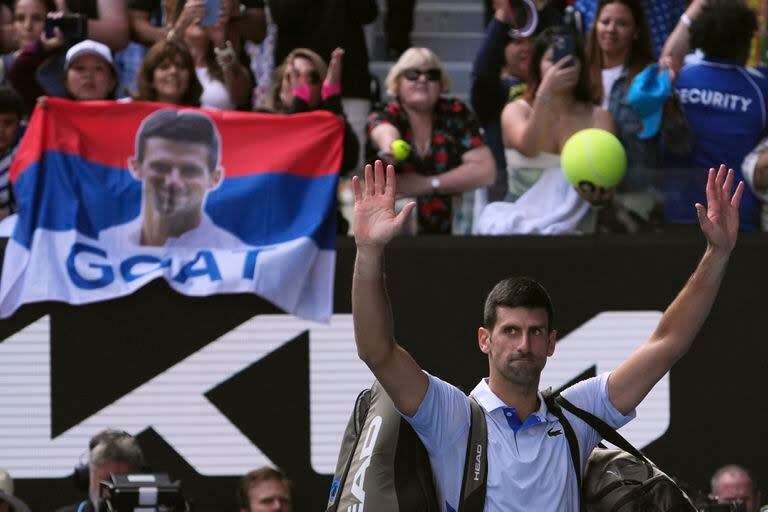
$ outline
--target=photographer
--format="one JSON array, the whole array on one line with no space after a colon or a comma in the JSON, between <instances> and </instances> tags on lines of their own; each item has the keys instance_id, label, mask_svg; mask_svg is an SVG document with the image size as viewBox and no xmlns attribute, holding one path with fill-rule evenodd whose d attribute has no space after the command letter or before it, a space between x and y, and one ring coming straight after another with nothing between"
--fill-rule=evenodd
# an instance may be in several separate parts
<instances>
[{"instance_id":1,"label":"photographer","mask_svg":"<svg viewBox=\"0 0 768 512\"><path fill-rule=\"evenodd\" d=\"M57 512L95 512L99 510L100 494L100 481L109 479L110 474L139 473L145 464L143 453L135 438L126 432L111 429L107 429L94 436L89 443L88 470L88 498L76 504L58 509Z\"/></svg>"},{"instance_id":2,"label":"photographer","mask_svg":"<svg viewBox=\"0 0 768 512\"><path fill-rule=\"evenodd\" d=\"M758 512L760 508L760 493L749 471L743 467L731 464L722 467L715 472L711 479L711 488L710 499L717 504L732 504L731 510L741 512Z\"/></svg>"}]
</instances>

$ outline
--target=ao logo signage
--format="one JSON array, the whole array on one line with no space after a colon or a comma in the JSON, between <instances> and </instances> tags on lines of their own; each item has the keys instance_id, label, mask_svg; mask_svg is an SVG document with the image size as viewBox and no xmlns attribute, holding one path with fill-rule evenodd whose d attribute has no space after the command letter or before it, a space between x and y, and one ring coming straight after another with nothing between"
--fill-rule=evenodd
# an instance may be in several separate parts
<instances>
[{"instance_id":1,"label":"ao logo signage","mask_svg":"<svg viewBox=\"0 0 768 512\"><path fill-rule=\"evenodd\" d=\"M206 399L205 393L303 333L309 331L310 435L312 469L319 474L334 473L342 434L359 391L373 382L372 374L356 357L351 314L335 315L329 325L317 324L286 315L260 315L246 322L58 436L52 440L50 357L50 325L48 317L44 317L0 343L0 461L17 478L56 478L68 476L92 434L106 427L118 427L136 435L150 426L199 473L212 476L240 475L252 468L272 462L232 422ZM542 376L542 387L560 387L593 368L599 373L615 368L650 336L662 315L658 312L607 312L599 314L559 341L555 355L549 362ZM663 435L670 422L669 379L666 375L650 393L638 409L638 418L621 430L631 442L642 447Z\"/></svg>"}]
</instances>

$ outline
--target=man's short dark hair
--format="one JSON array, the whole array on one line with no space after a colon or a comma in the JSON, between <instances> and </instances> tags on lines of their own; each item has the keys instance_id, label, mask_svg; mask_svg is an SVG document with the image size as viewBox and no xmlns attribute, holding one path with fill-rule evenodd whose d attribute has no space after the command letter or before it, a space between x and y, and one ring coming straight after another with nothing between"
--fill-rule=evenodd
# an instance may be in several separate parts
<instances>
[{"instance_id":1,"label":"man's short dark hair","mask_svg":"<svg viewBox=\"0 0 768 512\"><path fill-rule=\"evenodd\" d=\"M272 480L282 482L287 489L290 496L292 493L292 488L293 484L281 470L267 466L253 470L241 477L238 490L238 495L239 507L250 510L249 492L252 487L260 482Z\"/></svg>"},{"instance_id":2,"label":"man's short dark hair","mask_svg":"<svg viewBox=\"0 0 768 512\"><path fill-rule=\"evenodd\" d=\"M0 114L16 114L21 119L24 114L24 104L22 99L18 93L13 88L6 86L0 86Z\"/></svg>"},{"instance_id":3,"label":"man's short dark hair","mask_svg":"<svg viewBox=\"0 0 768 512\"><path fill-rule=\"evenodd\" d=\"M702 50L706 56L721 59L735 61L744 66L748 59L751 47L752 37L758 26L756 13L742 0L709 0L703 7L700 13L693 21L690 28L691 32L691 46Z\"/></svg>"},{"instance_id":4,"label":"man's short dark hair","mask_svg":"<svg viewBox=\"0 0 768 512\"><path fill-rule=\"evenodd\" d=\"M145 143L147 139L155 137L180 142L206 145L209 151L208 160L209 171L213 173L219 165L221 144L219 132L212 120L204 114L189 110L179 110L171 108L166 108L155 111L143 120L136 137L136 157L140 163L145 155Z\"/></svg>"},{"instance_id":5,"label":"man's short dark hair","mask_svg":"<svg viewBox=\"0 0 768 512\"><path fill-rule=\"evenodd\" d=\"M532 309L541 308L546 310L548 317L548 323L547 327L551 330L554 323L554 311L550 297L545 288L538 282L528 277L512 277L499 282L491 291L486 300L484 310L484 327L490 330L494 328L497 318L497 307L504 307L512 308L521 307Z\"/></svg>"}]
</instances>

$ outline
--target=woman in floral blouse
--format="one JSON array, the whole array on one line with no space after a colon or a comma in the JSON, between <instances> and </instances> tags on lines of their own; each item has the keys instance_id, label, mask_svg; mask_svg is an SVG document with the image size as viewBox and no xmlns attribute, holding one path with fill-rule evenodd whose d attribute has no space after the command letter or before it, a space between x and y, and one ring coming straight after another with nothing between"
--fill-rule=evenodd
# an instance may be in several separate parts
<instances>
[{"instance_id":1,"label":"woman in floral blouse","mask_svg":"<svg viewBox=\"0 0 768 512\"><path fill-rule=\"evenodd\" d=\"M387 92L395 98L380 111L373 112L369 118L368 133L368 155L377 155L395 164L398 174L398 196L417 198L417 232L425 234L471 234L475 191L494 182L495 166L491 152L484 143L476 117L459 99L440 96L448 90L449 82L445 70L437 56L428 48L411 48L404 53L389 72L386 81ZM412 148L408 157L396 162L392 154L392 143L399 139L405 140Z\"/></svg>"}]
</instances>

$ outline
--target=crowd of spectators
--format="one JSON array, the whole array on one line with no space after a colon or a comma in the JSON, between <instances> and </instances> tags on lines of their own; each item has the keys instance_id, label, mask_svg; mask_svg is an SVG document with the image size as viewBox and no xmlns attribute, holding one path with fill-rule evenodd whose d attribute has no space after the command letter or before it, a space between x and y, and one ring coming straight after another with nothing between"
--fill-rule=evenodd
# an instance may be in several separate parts
<instances>
[{"instance_id":1,"label":"crowd of spectators","mask_svg":"<svg viewBox=\"0 0 768 512\"><path fill-rule=\"evenodd\" d=\"M113 475L155 475L155 469L147 461L138 440L124 430L106 429L93 436L89 443L86 461L75 468L73 482L84 494L78 502L63 506L59 503L50 502L51 509L60 512L97 512L101 510L114 510L103 503L113 497L112 490L105 483L113 482ZM240 512L291 512L293 508L293 484L280 469L266 466L251 471L241 477L232 495L234 499L230 502L221 502L222 510L233 510L235 504ZM15 488L13 479L6 469L0 468L0 512L30 512L30 509L20 496L14 494ZM181 502L194 503L195 491L186 491L180 481L178 486L174 488ZM140 510L157 510L148 506ZM116 512L126 509L122 506ZM142 479L134 478L137 483Z\"/></svg>"},{"instance_id":2,"label":"crowd of spectators","mask_svg":"<svg viewBox=\"0 0 768 512\"><path fill-rule=\"evenodd\" d=\"M82 499L70 505L51 503L51 510L58 506L55 512L96 512L101 510L102 501L110 496L109 489L101 483L111 481L112 475L149 474L162 469L152 467L151 462L147 460L138 440L125 431L107 429L97 433L90 439L85 462L76 467L73 480L83 493ZM294 484L282 470L274 467L265 466L253 470L240 477L231 502L221 502L222 509L231 510L236 506L239 512L292 512L294 508ZM742 506L732 509L747 512L757 512L761 510L762 497L757 483L748 469L735 464L728 464L715 470L711 478L709 491L688 490L700 510L708 510L707 505L717 504ZM31 512L21 496L14 494L15 488L12 476L0 466L0 512ZM195 490L185 490L182 482L179 491L180 497L194 503Z\"/></svg>"},{"instance_id":3,"label":"crowd of spectators","mask_svg":"<svg viewBox=\"0 0 768 512\"><path fill-rule=\"evenodd\" d=\"M534 0L539 22L534 33L517 31L507 0L487 0L488 26L473 63L469 106L449 93L449 78L440 58L430 48L409 48L414 10L414 0L389 0L384 24L387 56L394 61L384 84L389 101L377 101L364 28L380 16L378 0L223 0L213 13L204 0L17 0L0 8L2 54L0 76L0 218L16 209L7 173L26 121L42 96L57 96L77 100L152 101L191 107L290 114L323 108L345 119L343 176L358 171L364 162L380 157L397 167L400 197L418 200L410 226L410 234L477 234L633 232L658 230L697 222L693 203L700 200L707 169L725 163L750 185L742 202L742 230L768 228L764 204L768 199L767 106L768 78L746 65L758 26L758 14L743 0L579 0L571 7L564 1ZM615 134L624 146L629 164L620 185L606 190L586 184L572 188L561 174L560 153L567 139L584 128L600 128ZM652 113L638 106L653 85L665 91ZM661 9L682 14L676 26L660 22L651 14ZM574 41L565 55L554 47L570 36ZM396 155L392 145L404 141L409 152ZM339 233L347 233L348 223L339 217Z\"/></svg>"}]
</instances>

